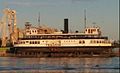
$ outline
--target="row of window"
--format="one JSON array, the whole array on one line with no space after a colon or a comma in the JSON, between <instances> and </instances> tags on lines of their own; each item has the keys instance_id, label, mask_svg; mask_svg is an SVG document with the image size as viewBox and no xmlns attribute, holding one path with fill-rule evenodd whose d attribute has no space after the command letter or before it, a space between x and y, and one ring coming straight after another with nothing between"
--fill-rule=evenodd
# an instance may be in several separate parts
<instances>
[{"instance_id":1,"label":"row of window","mask_svg":"<svg viewBox=\"0 0 120 73\"><path fill-rule=\"evenodd\" d=\"M80 44L84 44L85 43L84 39L83 41L79 41Z\"/></svg>"},{"instance_id":2,"label":"row of window","mask_svg":"<svg viewBox=\"0 0 120 73\"><path fill-rule=\"evenodd\" d=\"M33 33L37 33L37 30L33 30L29 31L29 30L25 32L27 33L31 33L29 34Z\"/></svg>"},{"instance_id":3,"label":"row of window","mask_svg":"<svg viewBox=\"0 0 120 73\"><path fill-rule=\"evenodd\" d=\"M20 42L19 43L19 44L23 44L27 43L34 44L40 44L40 41L22 41ZM67 41L66 40L63 42L77 42L75 40L71 40ZM85 41L79 41L79 43L85 43ZM46 41L41 41L42 42L48 42Z\"/></svg>"},{"instance_id":4,"label":"row of window","mask_svg":"<svg viewBox=\"0 0 120 73\"><path fill-rule=\"evenodd\" d=\"M93 40L89 43L110 43L110 41L104 41L98 40L100 41L96 40Z\"/></svg>"},{"instance_id":5,"label":"row of window","mask_svg":"<svg viewBox=\"0 0 120 73\"><path fill-rule=\"evenodd\" d=\"M19 43L19 44L23 44L27 43L32 44L40 44L40 41L29 41L31 42L27 41L22 41L20 42ZM44 42L43 40L42 42Z\"/></svg>"},{"instance_id":6,"label":"row of window","mask_svg":"<svg viewBox=\"0 0 120 73\"><path fill-rule=\"evenodd\" d=\"M40 44L40 41L23 41L19 42L19 44L23 44L27 43L34 44ZM106 41L96 40L91 40L90 43L110 43L110 41ZM84 44L86 42L84 40L80 40L79 42L80 44ZM71 40L67 41L66 40L63 42L77 42L75 40ZM44 42L48 42L46 41L41 41Z\"/></svg>"},{"instance_id":7,"label":"row of window","mask_svg":"<svg viewBox=\"0 0 120 73\"><path fill-rule=\"evenodd\" d=\"M97 32L95 31L99 32L99 29L87 29L85 30L89 33Z\"/></svg>"},{"instance_id":8,"label":"row of window","mask_svg":"<svg viewBox=\"0 0 120 73\"><path fill-rule=\"evenodd\" d=\"M33 36L26 36L23 38L39 38L43 39L41 38L52 39L60 39L58 38L62 39L66 39L64 38L68 39L72 39L73 38L78 39L78 38L82 39L83 37L83 39L90 38L88 39L93 39L98 38L96 39L105 38L107 37L95 37L94 35L90 36L84 36L86 35L81 36L83 35L77 36L78 35L72 36L64 35L58 36L60 35L55 36L57 35L47 36L49 35L45 35L39 36L41 35L37 35Z\"/></svg>"},{"instance_id":9,"label":"row of window","mask_svg":"<svg viewBox=\"0 0 120 73\"><path fill-rule=\"evenodd\" d=\"M34 44L40 44L40 41L29 41L31 42L27 41L22 41L20 42L19 43L19 44L23 44L27 43ZM71 40L69 41L63 41L66 42L75 42L75 40ZM41 41L44 42L48 42L46 41Z\"/></svg>"}]
</instances>

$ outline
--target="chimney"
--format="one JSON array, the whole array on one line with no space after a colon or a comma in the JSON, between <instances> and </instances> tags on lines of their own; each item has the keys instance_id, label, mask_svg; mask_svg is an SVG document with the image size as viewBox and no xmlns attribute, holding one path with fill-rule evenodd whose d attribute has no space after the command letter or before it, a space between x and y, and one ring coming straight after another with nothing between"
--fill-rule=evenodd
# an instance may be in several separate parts
<instances>
[{"instance_id":1,"label":"chimney","mask_svg":"<svg viewBox=\"0 0 120 73\"><path fill-rule=\"evenodd\" d=\"M68 18L67 18L65 19L64 20L64 33L68 33Z\"/></svg>"}]
</instances>

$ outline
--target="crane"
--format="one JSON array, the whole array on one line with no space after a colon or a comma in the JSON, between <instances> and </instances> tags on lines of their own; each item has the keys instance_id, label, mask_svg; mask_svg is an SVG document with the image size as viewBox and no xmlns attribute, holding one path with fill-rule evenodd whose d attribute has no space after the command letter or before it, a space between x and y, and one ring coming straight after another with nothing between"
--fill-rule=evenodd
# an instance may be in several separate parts
<instances>
[{"instance_id":1,"label":"crane","mask_svg":"<svg viewBox=\"0 0 120 73\"><path fill-rule=\"evenodd\" d=\"M14 10L12 10L8 8L4 9L3 12L4 14L0 22L0 24L2 28L1 29L2 35L1 39L2 37L2 45L0 46L5 47L7 42L7 39L6 36L7 38L6 33L6 26L8 22L8 26L10 38L10 41L13 45L15 41L16 43L17 39L17 32L16 19L16 11Z\"/></svg>"}]
</instances>

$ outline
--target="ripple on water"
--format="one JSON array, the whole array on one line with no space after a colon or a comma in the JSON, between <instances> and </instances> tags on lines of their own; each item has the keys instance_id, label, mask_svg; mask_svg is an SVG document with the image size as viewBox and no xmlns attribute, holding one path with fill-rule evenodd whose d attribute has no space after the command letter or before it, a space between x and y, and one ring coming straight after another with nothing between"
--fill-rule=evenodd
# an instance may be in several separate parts
<instances>
[{"instance_id":1,"label":"ripple on water","mask_svg":"<svg viewBox=\"0 0 120 73\"><path fill-rule=\"evenodd\" d=\"M70 73L74 72L73 73L81 72L86 73L94 72L95 73L119 73L119 68L120 70L119 63L119 59L118 57L110 58L6 58L8 57L4 58L1 57L0 60L0 73L5 72L10 72L15 73L20 72L25 73L30 72L28 73L38 72L40 73L49 72L47 73L51 72L53 73L57 71L57 73L66 73L66 72Z\"/></svg>"}]
</instances>

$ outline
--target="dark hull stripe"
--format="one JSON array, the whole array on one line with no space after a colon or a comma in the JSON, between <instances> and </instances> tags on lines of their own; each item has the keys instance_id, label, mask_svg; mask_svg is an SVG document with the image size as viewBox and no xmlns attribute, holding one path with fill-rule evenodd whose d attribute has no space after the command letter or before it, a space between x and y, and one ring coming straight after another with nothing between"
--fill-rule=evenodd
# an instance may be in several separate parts
<instances>
[{"instance_id":1,"label":"dark hull stripe","mask_svg":"<svg viewBox=\"0 0 120 73\"><path fill-rule=\"evenodd\" d=\"M47 38L43 37L45 38L18 38L21 40L33 40L38 39L36 40L43 39L109 39L106 37L78 37L70 38L66 37L60 38Z\"/></svg>"},{"instance_id":2,"label":"dark hull stripe","mask_svg":"<svg viewBox=\"0 0 120 73\"><path fill-rule=\"evenodd\" d=\"M13 47L16 48L114 48L114 46L69 46L71 47L67 46L63 46L65 47L60 46L56 46L46 47L33 47L29 46L31 47Z\"/></svg>"}]
</instances>

